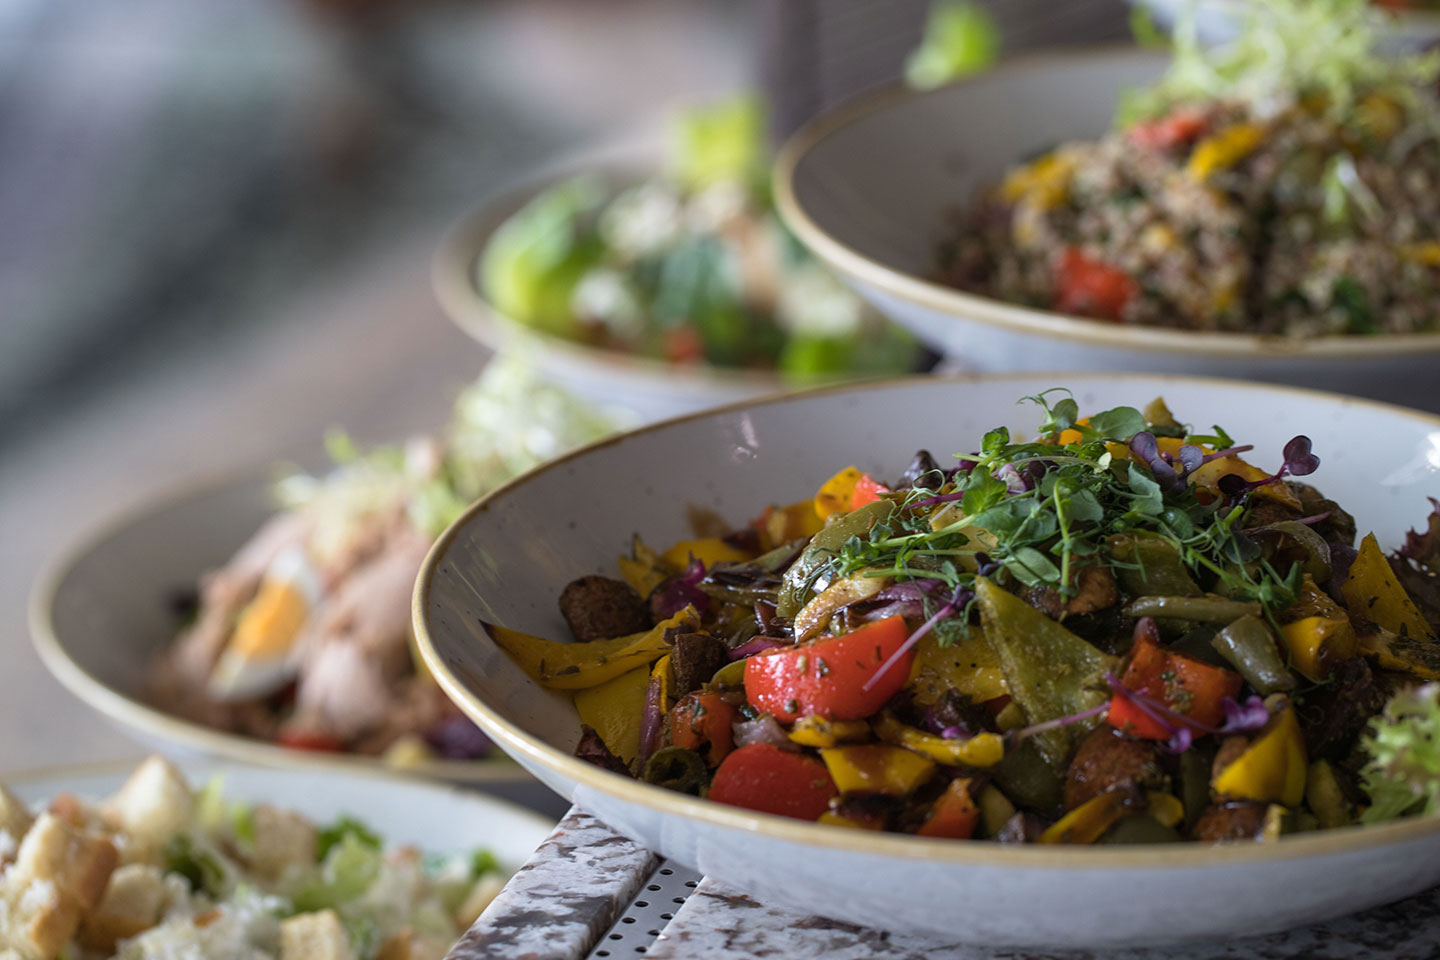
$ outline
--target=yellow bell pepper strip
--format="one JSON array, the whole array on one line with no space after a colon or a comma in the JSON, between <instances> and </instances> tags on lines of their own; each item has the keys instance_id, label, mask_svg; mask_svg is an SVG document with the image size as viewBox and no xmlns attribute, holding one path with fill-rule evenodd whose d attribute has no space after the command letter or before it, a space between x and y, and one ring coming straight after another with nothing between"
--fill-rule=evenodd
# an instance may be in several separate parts
<instances>
[{"instance_id":1,"label":"yellow bell pepper strip","mask_svg":"<svg viewBox=\"0 0 1440 960\"><path fill-rule=\"evenodd\" d=\"M808 602L794 618L793 626L796 642L804 643L825 633L834 614L847 605L872 597L890 584L891 579L882 577L865 577L862 572L831 583L827 588Z\"/></svg>"},{"instance_id":2,"label":"yellow bell pepper strip","mask_svg":"<svg viewBox=\"0 0 1440 960\"><path fill-rule=\"evenodd\" d=\"M617 560L617 566L623 579L643 598L648 597L653 590L668 578L671 573L661 568L660 556L646 545L637 534L632 539L632 555L628 557L621 556Z\"/></svg>"},{"instance_id":3,"label":"yellow bell pepper strip","mask_svg":"<svg viewBox=\"0 0 1440 960\"><path fill-rule=\"evenodd\" d=\"M700 560L708 568L718 563L738 563L751 559L751 554L727 543L722 539L713 537L678 541L661 555L661 559L672 568L682 570L688 567L692 558Z\"/></svg>"},{"instance_id":4,"label":"yellow bell pepper strip","mask_svg":"<svg viewBox=\"0 0 1440 960\"><path fill-rule=\"evenodd\" d=\"M879 794L904 797L928 780L935 767L934 762L905 748L882 744L865 744L821 749L821 756L837 788L844 794Z\"/></svg>"},{"instance_id":5,"label":"yellow bell pepper strip","mask_svg":"<svg viewBox=\"0 0 1440 960\"><path fill-rule=\"evenodd\" d=\"M1205 463L1189 474L1188 481L1191 486L1204 490L1216 499L1222 495L1219 486L1220 478L1233 473L1248 483L1267 480L1271 475L1245 461L1238 456L1232 455ZM1276 502L1300 512L1304 509L1298 496L1284 483L1279 481L1254 488L1251 496Z\"/></svg>"},{"instance_id":6,"label":"yellow bell pepper strip","mask_svg":"<svg viewBox=\"0 0 1440 960\"><path fill-rule=\"evenodd\" d=\"M1370 629L1358 638L1361 650L1367 655L1373 657L1380 666L1386 669L1405 672L1423 680L1440 680L1440 644L1430 638L1403 637L1372 624Z\"/></svg>"},{"instance_id":7,"label":"yellow bell pepper strip","mask_svg":"<svg viewBox=\"0 0 1440 960\"><path fill-rule=\"evenodd\" d=\"M1010 695L1025 713L1028 722L1035 724L1075 714L1100 706L1108 700L1104 675L1117 669L1119 658L1107 655L1022 600L983 577L977 579L975 589L985 635L997 655ZM1093 728L1093 723L1078 723L1038 734L1033 738L1038 750L1053 767L1062 769L1079 741Z\"/></svg>"},{"instance_id":8,"label":"yellow bell pepper strip","mask_svg":"<svg viewBox=\"0 0 1440 960\"><path fill-rule=\"evenodd\" d=\"M1259 735L1239 757L1213 777L1212 787L1218 795L1237 799L1247 799L1293 807L1299 805L1304 797L1308 773L1308 765L1303 734L1293 709L1284 695L1276 695L1266 702L1272 712L1271 720Z\"/></svg>"},{"instance_id":9,"label":"yellow bell pepper strip","mask_svg":"<svg viewBox=\"0 0 1440 960\"><path fill-rule=\"evenodd\" d=\"M1356 617L1371 621L1394 634L1404 637L1431 638L1432 633L1427 622L1394 574L1373 533L1364 538L1341 589L1346 606Z\"/></svg>"},{"instance_id":10,"label":"yellow bell pepper strip","mask_svg":"<svg viewBox=\"0 0 1440 960\"><path fill-rule=\"evenodd\" d=\"M1038 842L1048 844L1092 844L1126 814L1124 795L1116 792L1108 792L1096 796L1068 813L1041 834Z\"/></svg>"},{"instance_id":11,"label":"yellow bell pepper strip","mask_svg":"<svg viewBox=\"0 0 1440 960\"><path fill-rule=\"evenodd\" d=\"M635 760L639 752L642 715L650 674L649 668L642 665L591 688L577 691L574 696L574 701L582 723L592 727L610 750L628 764Z\"/></svg>"},{"instance_id":12,"label":"yellow bell pepper strip","mask_svg":"<svg viewBox=\"0 0 1440 960\"><path fill-rule=\"evenodd\" d=\"M878 818L870 819L859 819L851 817L832 811L827 811L820 815L816 822L823 825L837 826L855 829L878 831L884 830L884 821Z\"/></svg>"},{"instance_id":13,"label":"yellow bell pepper strip","mask_svg":"<svg viewBox=\"0 0 1440 960\"><path fill-rule=\"evenodd\" d=\"M939 701L951 690L969 697L976 702L988 701L1009 694L999 660L982 629L972 628L967 636L961 636L948 646L942 645L932 633L924 636L916 646L916 657L911 669L909 686L917 703L927 707Z\"/></svg>"},{"instance_id":14,"label":"yellow bell pepper strip","mask_svg":"<svg viewBox=\"0 0 1440 960\"><path fill-rule=\"evenodd\" d=\"M815 495L813 503L816 514L824 520L834 514L850 511L855 490L863 474L857 467L852 465L841 470L824 482Z\"/></svg>"},{"instance_id":15,"label":"yellow bell pepper strip","mask_svg":"<svg viewBox=\"0 0 1440 960\"><path fill-rule=\"evenodd\" d=\"M1074 155L1056 150L1010 172L1001 184L999 190L1001 199L1008 204L1027 203L1041 210L1055 209L1068 198L1070 181L1075 170L1076 164Z\"/></svg>"},{"instance_id":16,"label":"yellow bell pepper strip","mask_svg":"<svg viewBox=\"0 0 1440 960\"><path fill-rule=\"evenodd\" d=\"M1265 128L1257 123L1238 123L1223 129L1199 142L1193 150L1186 167L1186 172L1191 178L1203 182L1218 170L1234 166L1259 147L1264 138Z\"/></svg>"},{"instance_id":17,"label":"yellow bell pepper strip","mask_svg":"<svg viewBox=\"0 0 1440 960\"><path fill-rule=\"evenodd\" d=\"M1282 626L1281 635L1289 651L1291 665L1305 677L1316 682L1323 682L1330 674L1335 664L1356 655L1359 649L1355 631L1349 619L1343 613L1337 618L1312 616Z\"/></svg>"},{"instance_id":18,"label":"yellow bell pepper strip","mask_svg":"<svg viewBox=\"0 0 1440 960\"><path fill-rule=\"evenodd\" d=\"M816 511L813 498L782 507L771 506L754 522L760 534L762 550L768 551L787 543L812 537L824 527L824 519Z\"/></svg>"},{"instance_id":19,"label":"yellow bell pepper strip","mask_svg":"<svg viewBox=\"0 0 1440 960\"><path fill-rule=\"evenodd\" d=\"M871 722L876 734L883 741L911 750L936 762L950 766L989 767L999 763L1004 755L1004 740L999 734L983 732L966 739L949 739L937 736L920 729L902 724L890 711L884 711Z\"/></svg>"},{"instance_id":20,"label":"yellow bell pepper strip","mask_svg":"<svg viewBox=\"0 0 1440 960\"><path fill-rule=\"evenodd\" d=\"M659 698L658 705L663 712L668 712L672 704L672 694L673 674L671 670L671 654L666 654L656 661L651 672L651 678L658 688Z\"/></svg>"},{"instance_id":21,"label":"yellow bell pepper strip","mask_svg":"<svg viewBox=\"0 0 1440 960\"><path fill-rule=\"evenodd\" d=\"M1184 818L1184 807L1181 801L1172 794L1159 791L1147 791L1147 809L1148 815L1166 827L1176 827Z\"/></svg>"},{"instance_id":22,"label":"yellow bell pepper strip","mask_svg":"<svg viewBox=\"0 0 1440 960\"><path fill-rule=\"evenodd\" d=\"M869 738L871 732L869 724L863 720L833 720L820 715L813 714L800 717L795 723L787 736L791 741L806 746L820 748L834 747L841 743L865 740Z\"/></svg>"},{"instance_id":23,"label":"yellow bell pepper strip","mask_svg":"<svg viewBox=\"0 0 1440 960\"><path fill-rule=\"evenodd\" d=\"M497 625L482 624L493 639L516 663L541 685L554 689L583 689L599 685L641 665L648 666L670 650L665 633L672 627L699 628L699 616L693 607L687 607L674 616L641 633L588 643L551 641Z\"/></svg>"}]
</instances>

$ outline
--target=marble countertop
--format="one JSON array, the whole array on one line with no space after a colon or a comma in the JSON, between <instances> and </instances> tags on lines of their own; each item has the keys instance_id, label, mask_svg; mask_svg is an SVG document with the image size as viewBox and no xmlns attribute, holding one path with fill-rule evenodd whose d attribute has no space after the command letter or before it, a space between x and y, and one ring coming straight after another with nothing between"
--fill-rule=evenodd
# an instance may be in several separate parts
<instances>
[{"instance_id":1,"label":"marble countertop","mask_svg":"<svg viewBox=\"0 0 1440 960\"><path fill-rule=\"evenodd\" d=\"M990 947L892 933L770 907L725 884L663 860L574 807L449 955L446 960L489 960L500 957L533 960L588 960L643 955L653 960L782 958L840 960L1237 960L1418 960L1440 956L1440 887L1404 901L1316 926L1263 937L1138 949L1073 950Z\"/></svg>"}]
</instances>

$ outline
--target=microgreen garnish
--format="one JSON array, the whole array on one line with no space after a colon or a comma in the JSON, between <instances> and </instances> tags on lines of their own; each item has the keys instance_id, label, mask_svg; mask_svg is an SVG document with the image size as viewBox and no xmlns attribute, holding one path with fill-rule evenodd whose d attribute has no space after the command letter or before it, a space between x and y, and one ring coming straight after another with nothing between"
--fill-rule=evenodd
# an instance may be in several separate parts
<instances>
[{"instance_id":1,"label":"microgreen garnish","mask_svg":"<svg viewBox=\"0 0 1440 960\"><path fill-rule=\"evenodd\" d=\"M1257 601L1271 614L1293 603L1304 581L1301 564L1279 571L1266 559L1261 546L1244 531L1245 497L1216 497L1191 485L1190 476L1207 463L1244 452L1221 427L1212 427L1213 435L1199 436L1173 424L1149 424L1135 407L1118 407L1081 418L1078 402L1061 390L1026 398L1044 413L1036 441L1017 442L1003 426L985 433L977 453L956 455L962 466L940 486L916 486L887 495L899 508L865 537L851 537L823 567L824 583L854 575L889 578L899 581L876 597L878 610L902 611L926 622L875 675L883 674L923 637L932 633L944 645L968 630L975 577L998 577L1031 589L1054 591L1063 603L1076 595L1083 570L1094 565L1121 567L1137 562L1112 556L1112 545L1135 533L1168 542L1198 585L1237 599ZM1313 472L1319 461L1303 436L1285 445L1285 467L1266 484Z\"/></svg>"}]
</instances>

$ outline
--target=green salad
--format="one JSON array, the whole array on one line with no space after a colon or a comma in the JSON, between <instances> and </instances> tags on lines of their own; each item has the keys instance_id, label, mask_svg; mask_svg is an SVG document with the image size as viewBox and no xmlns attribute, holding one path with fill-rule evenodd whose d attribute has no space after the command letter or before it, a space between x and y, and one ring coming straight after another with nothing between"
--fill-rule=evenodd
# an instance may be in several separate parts
<instances>
[{"instance_id":1,"label":"green salad","mask_svg":"<svg viewBox=\"0 0 1440 960\"><path fill-rule=\"evenodd\" d=\"M764 109L753 97L682 115L674 127L665 171L618 188L599 174L567 179L540 192L498 230L478 263L479 283L499 312L541 332L587 345L671 363L774 370L793 380L901 374L922 368L934 360L911 335L881 319L802 249L775 216L770 195Z\"/></svg>"}]
</instances>

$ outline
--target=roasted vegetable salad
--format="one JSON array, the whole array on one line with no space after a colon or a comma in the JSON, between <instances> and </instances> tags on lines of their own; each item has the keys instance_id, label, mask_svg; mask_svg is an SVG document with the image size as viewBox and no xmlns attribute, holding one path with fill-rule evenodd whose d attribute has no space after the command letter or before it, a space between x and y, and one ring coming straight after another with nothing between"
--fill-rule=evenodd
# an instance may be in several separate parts
<instances>
[{"instance_id":1,"label":"roasted vegetable salad","mask_svg":"<svg viewBox=\"0 0 1440 960\"><path fill-rule=\"evenodd\" d=\"M1302 435L1277 450L1253 450L1217 426L1202 430L1180 423L1162 402L1083 413L1065 390L1030 397L1041 423L1029 442L1000 427L980 437L977 450L941 460L922 450L898 477L878 478L848 466L824 481L812 499L772 508L738 529L715 529L658 553L636 535L614 578L595 574L571 583L558 600L577 642L552 641L487 624L491 636L542 686L572 692L584 728L577 754L618 773L726 804L829 824L948 838L1050 843L1254 840L1437 809L1440 783L1440 673L1440 512L1392 555L1313 485L1322 457Z\"/></svg>"}]
</instances>

